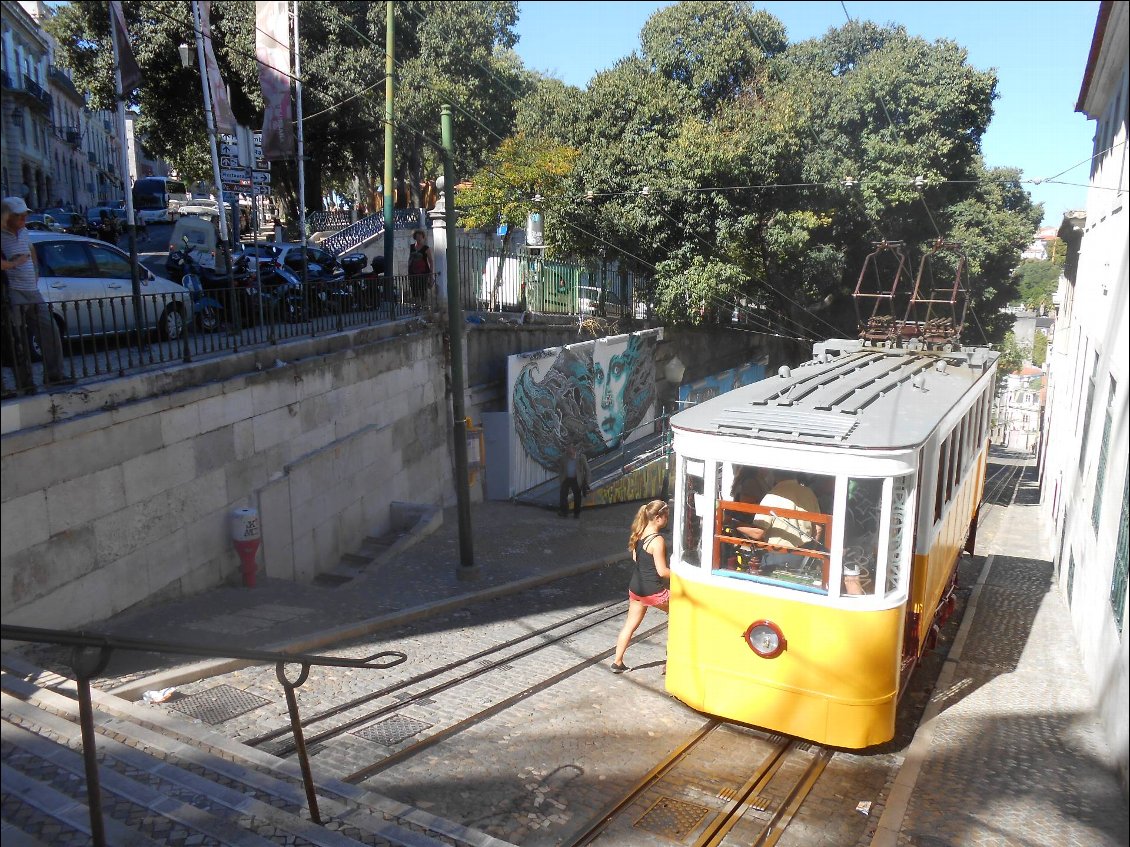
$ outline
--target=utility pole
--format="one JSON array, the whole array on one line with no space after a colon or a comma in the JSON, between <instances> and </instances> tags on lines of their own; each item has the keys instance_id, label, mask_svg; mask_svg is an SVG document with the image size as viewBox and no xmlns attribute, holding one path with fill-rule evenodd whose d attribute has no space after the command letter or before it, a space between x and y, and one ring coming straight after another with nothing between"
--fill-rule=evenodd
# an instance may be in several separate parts
<instances>
[{"instance_id":1,"label":"utility pole","mask_svg":"<svg viewBox=\"0 0 1130 847\"><path fill-rule=\"evenodd\" d=\"M308 307L310 302L308 278L307 239L305 218L306 214L305 194L304 150L303 111L300 54L298 0L293 1L293 25L296 101L297 137L299 226L301 230L302 254L302 277L303 295Z\"/></svg>"},{"instance_id":2,"label":"utility pole","mask_svg":"<svg viewBox=\"0 0 1130 847\"><path fill-rule=\"evenodd\" d=\"M229 287L234 290L233 270L228 239L229 232L225 205L223 199L222 181L219 164L216 127L203 39L204 22L199 3L194 1L192 5L194 16L194 32L201 77L207 130L209 141L215 184L220 196L218 204L219 234L221 253L226 266L229 279Z\"/></svg>"},{"instance_id":3,"label":"utility pole","mask_svg":"<svg viewBox=\"0 0 1130 847\"><path fill-rule=\"evenodd\" d=\"M116 111L121 154L119 164L121 171L124 194L131 272L131 290L135 324L137 328L139 350L142 344L144 323L142 311L139 262L137 248L137 236L135 214L129 166L129 154L127 141L125 95L122 85L121 59L119 55L117 38L111 37L113 47Z\"/></svg>"},{"instance_id":4,"label":"utility pole","mask_svg":"<svg viewBox=\"0 0 1130 847\"><path fill-rule=\"evenodd\" d=\"M395 318L395 296L393 284L394 254L393 187L393 161L394 79L395 20L393 3L389 0L386 4L386 29L385 70L386 76L385 99L383 211L384 215L384 248L385 270L384 294L389 304L389 319Z\"/></svg>"},{"instance_id":5,"label":"utility pole","mask_svg":"<svg viewBox=\"0 0 1130 847\"><path fill-rule=\"evenodd\" d=\"M443 148L444 194L446 217L446 230L448 235L447 268L448 331L450 344L453 427L457 504L459 531L460 563L456 577L461 580L477 579L478 569L474 562L471 520L465 409L464 404L463 324L459 294L458 249L453 249L457 222L454 200L455 173L451 106L446 104L441 107L441 139Z\"/></svg>"}]
</instances>

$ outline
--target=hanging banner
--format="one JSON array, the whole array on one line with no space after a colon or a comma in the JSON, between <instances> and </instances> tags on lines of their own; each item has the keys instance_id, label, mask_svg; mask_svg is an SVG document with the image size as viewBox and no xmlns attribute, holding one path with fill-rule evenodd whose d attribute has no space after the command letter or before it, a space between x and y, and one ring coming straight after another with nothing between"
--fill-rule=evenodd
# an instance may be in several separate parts
<instances>
[{"instance_id":1,"label":"hanging banner","mask_svg":"<svg viewBox=\"0 0 1130 847\"><path fill-rule=\"evenodd\" d=\"M141 74L129 40L124 14L120 0L111 0L109 5L111 24L111 32L116 50L116 55L120 70L122 89L123 94L127 95L139 86L141 81Z\"/></svg>"},{"instance_id":2,"label":"hanging banner","mask_svg":"<svg viewBox=\"0 0 1130 847\"><path fill-rule=\"evenodd\" d=\"M262 158L268 161L293 158L295 154L295 135L292 112L290 77L291 58L289 37L290 21L285 0L256 0L256 55L260 83L265 104L264 118L261 139Z\"/></svg>"},{"instance_id":3,"label":"hanging banner","mask_svg":"<svg viewBox=\"0 0 1130 847\"><path fill-rule=\"evenodd\" d=\"M199 0L201 14L203 45L205 55L206 71L212 101L215 126L216 132L234 134L236 130L236 122L232 112L226 88L218 67L213 48L210 21L210 0Z\"/></svg>"}]
</instances>

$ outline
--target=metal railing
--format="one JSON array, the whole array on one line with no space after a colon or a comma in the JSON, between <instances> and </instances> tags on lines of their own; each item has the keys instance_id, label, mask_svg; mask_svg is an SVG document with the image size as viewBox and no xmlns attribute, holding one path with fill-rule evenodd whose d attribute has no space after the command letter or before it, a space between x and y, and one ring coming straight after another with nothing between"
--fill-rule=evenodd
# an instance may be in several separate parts
<instances>
[{"instance_id":1,"label":"metal railing","mask_svg":"<svg viewBox=\"0 0 1130 847\"><path fill-rule=\"evenodd\" d=\"M384 220L383 213L375 213L359 220L322 241L319 246L333 254L338 255L353 249L384 231ZM394 209L394 229L425 229L430 227L430 221L424 209Z\"/></svg>"},{"instance_id":2,"label":"metal railing","mask_svg":"<svg viewBox=\"0 0 1130 847\"><path fill-rule=\"evenodd\" d=\"M77 683L80 730L86 780L92 842L96 847L103 847L107 844L102 810L99 773L90 682L105 670L115 650L243 660L262 663L274 661L276 677L284 690L293 735L312 822L322 824L314 782L305 743L295 692L307 680L311 666L322 666L382 670L397 666L407 660L406 654L398 651L382 651L361 661L322 655L254 650L220 649L194 643L121 638L82 632L27 627L2 624L0 628L0 639L72 647L70 665ZM298 665L301 671L293 682L286 676L286 665Z\"/></svg>"},{"instance_id":3,"label":"metal railing","mask_svg":"<svg viewBox=\"0 0 1130 847\"><path fill-rule=\"evenodd\" d=\"M459 283L461 300L465 309L495 312L531 312L547 314L581 314L612 318L644 316L645 309L635 292L650 290L650 278L622 271L603 271L602 267L584 263L544 258L540 251L522 250L503 253L496 248L460 243L457 248L459 252Z\"/></svg>"},{"instance_id":4,"label":"metal railing","mask_svg":"<svg viewBox=\"0 0 1130 847\"><path fill-rule=\"evenodd\" d=\"M33 392L37 374L74 380L106 376L122 376L160 365L175 364L299 338L315 337L419 314L429 317L437 311L434 277L393 276L390 288L384 276L364 275L328 284L312 281L302 289L277 289L260 294L255 286L220 287L175 293L143 294L136 305L130 294L51 303L49 320L46 306L20 305L0 309L4 324L0 358L12 370L16 391Z\"/></svg>"}]
</instances>

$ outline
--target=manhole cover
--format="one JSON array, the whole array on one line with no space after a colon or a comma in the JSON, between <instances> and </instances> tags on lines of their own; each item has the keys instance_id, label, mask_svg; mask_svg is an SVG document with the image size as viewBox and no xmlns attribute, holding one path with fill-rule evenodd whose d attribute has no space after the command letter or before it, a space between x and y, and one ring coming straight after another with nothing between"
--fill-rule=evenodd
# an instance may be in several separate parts
<instances>
[{"instance_id":1,"label":"manhole cover","mask_svg":"<svg viewBox=\"0 0 1130 847\"><path fill-rule=\"evenodd\" d=\"M432 726L428 723L401 715L394 715L375 724L363 728L351 734L390 747Z\"/></svg>"},{"instance_id":2,"label":"manhole cover","mask_svg":"<svg viewBox=\"0 0 1130 847\"><path fill-rule=\"evenodd\" d=\"M191 717L213 725L219 724L269 703L268 699L257 696L225 684L222 684L202 692L171 701L168 706Z\"/></svg>"},{"instance_id":3,"label":"manhole cover","mask_svg":"<svg viewBox=\"0 0 1130 847\"><path fill-rule=\"evenodd\" d=\"M676 840L683 840L711 810L706 807L664 796L658 799L640 818L635 824L636 827Z\"/></svg>"}]
</instances>

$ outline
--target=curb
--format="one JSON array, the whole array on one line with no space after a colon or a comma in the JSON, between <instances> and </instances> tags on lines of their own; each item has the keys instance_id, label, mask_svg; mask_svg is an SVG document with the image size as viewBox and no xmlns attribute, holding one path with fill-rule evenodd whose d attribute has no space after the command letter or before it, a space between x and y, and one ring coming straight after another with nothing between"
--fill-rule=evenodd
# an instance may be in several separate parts
<instances>
[{"instance_id":1,"label":"curb","mask_svg":"<svg viewBox=\"0 0 1130 847\"><path fill-rule=\"evenodd\" d=\"M605 557L476 591L472 591L406 609L351 623L266 646L264 650L285 653L304 653L364 636L383 629L431 617L475 603L526 590L547 583L618 563L626 559L626 553L616 553ZM145 691L164 689L237 670L257 663L239 659L212 659L159 672L110 689L107 693L128 700L137 700Z\"/></svg>"}]
</instances>

